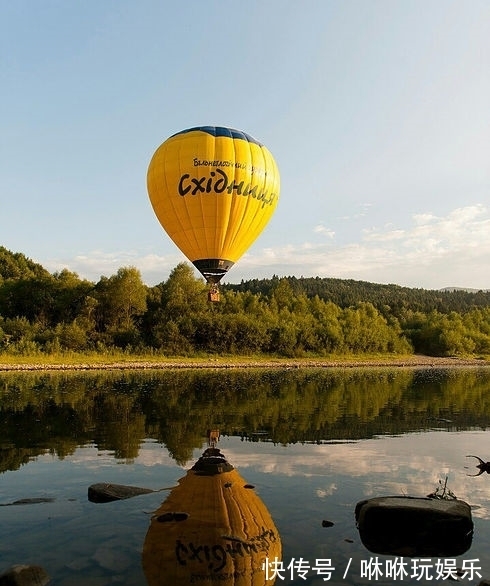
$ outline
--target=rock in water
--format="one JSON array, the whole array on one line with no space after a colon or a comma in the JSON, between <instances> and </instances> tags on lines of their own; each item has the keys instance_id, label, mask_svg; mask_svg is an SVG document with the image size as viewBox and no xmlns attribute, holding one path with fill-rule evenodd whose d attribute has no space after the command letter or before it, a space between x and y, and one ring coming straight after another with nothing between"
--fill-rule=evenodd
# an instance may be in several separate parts
<instances>
[{"instance_id":1,"label":"rock in water","mask_svg":"<svg viewBox=\"0 0 490 586\"><path fill-rule=\"evenodd\" d=\"M46 571L41 566L25 565L14 565L5 572L0 575L0 586L45 586L50 582L50 578Z\"/></svg>"},{"instance_id":2,"label":"rock in water","mask_svg":"<svg viewBox=\"0 0 490 586\"><path fill-rule=\"evenodd\" d=\"M362 501L357 504L355 511L356 520L361 540L369 551L391 555L453 557L462 554L468 550L472 543L473 525L470 506L464 501L457 499L450 500L401 496L385 496Z\"/></svg>"},{"instance_id":3,"label":"rock in water","mask_svg":"<svg viewBox=\"0 0 490 586\"><path fill-rule=\"evenodd\" d=\"M107 483L98 483L90 486L88 489L88 500L97 503L105 503L113 501L127 499L139 495L155 492L154 490L145 488Z\"/></svg>"}]
</instances>

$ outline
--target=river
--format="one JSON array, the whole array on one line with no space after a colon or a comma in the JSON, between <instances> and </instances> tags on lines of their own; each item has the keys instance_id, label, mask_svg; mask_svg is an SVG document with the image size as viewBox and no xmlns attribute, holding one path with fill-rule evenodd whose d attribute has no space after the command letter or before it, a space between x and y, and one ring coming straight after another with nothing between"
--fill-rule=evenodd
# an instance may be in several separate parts
<instances>
[{"instance_id":1,"label":"river","mask_svg":"<svg viewBox=\"0 0 490 586\"><path fill-rule=\"evenodd\" d=\"M490 476L476 465L490 459L490 370L486 368L378 368L239 369L61 372L4 372L0 374L0 506L0 550L0 573L15 564L38 564L47 570L53 586L126 584L131 585L218 583L249 586L268 583L318 584L433 583L454 572L462 583L473 584L490 577ZM390 495L424 497L430 493L469 503L474 530L466 551L446 554L442 546L437 554L373 552L363 543L355 517L356 505L363 500ZM100 483L146 487L153 492L114 502L94 503L88 499L88 487ZM210 446L231 468L221 475L196 475L191 469ZM257 555L265 565L250 577L241 562L254 564ZM403 560L405 571L395 579L393 560Z\"/></svg>"}]
</instances>

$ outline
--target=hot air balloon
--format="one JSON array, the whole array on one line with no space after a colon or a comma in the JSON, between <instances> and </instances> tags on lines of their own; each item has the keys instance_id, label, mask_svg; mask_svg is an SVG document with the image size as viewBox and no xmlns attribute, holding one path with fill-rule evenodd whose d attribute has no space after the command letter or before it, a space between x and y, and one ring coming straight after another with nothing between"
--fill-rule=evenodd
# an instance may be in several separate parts
<instances>
[{"instance_id":1,"label":"hot air balloon","mask_svg":"<svg viewBox=\"0 0 490 586\"><path fill-rule=\"evenodd\" d=\"M265 227L276 208L279 199L280 183L278 168L272 155L266 147L248 134L235 129L213 126L201 126L184 130L170 137L155 151L148 168L147 187L151 203L159 222L177 246L201 273L216 293L219 281L253 243Z\"/></svg>"},{"instance_id":2,"label":"hot air balloon","mask_svg":"<svg viewBox=\"0 0 490 586\"><path fill-rule=\"evenodd\" d=\"M281 560L282 550L281 540L276 527L264 503L217 448L212 447L207 449L192 468L171 492L153 516L145 538L142 555L142 564L148 586L162 586L180 584L221 584L225 586L273 586L276 576L269 576L264 566L270 560Z\"/></svg>"}]
</instances>

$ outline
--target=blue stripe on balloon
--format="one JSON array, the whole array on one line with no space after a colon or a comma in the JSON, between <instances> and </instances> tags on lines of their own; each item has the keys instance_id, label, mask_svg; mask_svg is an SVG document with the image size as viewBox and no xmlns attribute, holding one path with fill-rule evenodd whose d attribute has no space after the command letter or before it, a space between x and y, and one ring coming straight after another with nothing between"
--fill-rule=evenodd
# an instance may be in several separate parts
<instances>
[{"instance_id":1,"label":"blue stripe on balloon","mask_svg":"<svg viewBox=\"0 0 490 586\"><path fill-rule=\"evenodd\" d=\"M245 140L248 142L256 144L259 146L264 146L259 141L247 134L241 131L234 129L225 127L213 126L198 126L181 131L171 136L175 136L195 131L200 131L205 132L213 136L218 137L228 137L228 138Z\"/></svg>"}]
</instances>

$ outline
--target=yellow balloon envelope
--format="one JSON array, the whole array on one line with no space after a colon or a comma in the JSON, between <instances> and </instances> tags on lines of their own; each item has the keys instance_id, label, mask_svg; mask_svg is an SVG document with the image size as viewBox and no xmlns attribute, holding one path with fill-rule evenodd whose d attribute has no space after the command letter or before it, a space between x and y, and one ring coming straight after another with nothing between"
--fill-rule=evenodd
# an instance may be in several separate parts
<instances>
[{"instance_id":1,"label":"yellow balloon envelope","mask_svg":"<svg viewBox=\"0 0 490 586\"><path fill-rule=\"evenodd\" d=\"M145 539L142 556L143 569L149 586L167 586L194 584L221 584L225 586L272 586L276 579L266 570L270 561L281 560L282 549L280 537L269 512L254 490L224 458L218 449L208 449L172 492L153 516Z\"/></svg>"},{"instance_id":2,"label":"yellow balloon envelope","mask_svg":"<svg viewBox=\"0 0 490 586\"><path fill-rule=\"evenodd\" d=\"M148 169L147 184L150 200L158 220L173 241L201 273L209 283L217 283L251 245L263 230L276 208L279 199L280 181L278 169L273 157L266 147L244 132L224 127L202 126L182 131L168 138L154 153Z\"/></svg>"}]
</instances>

